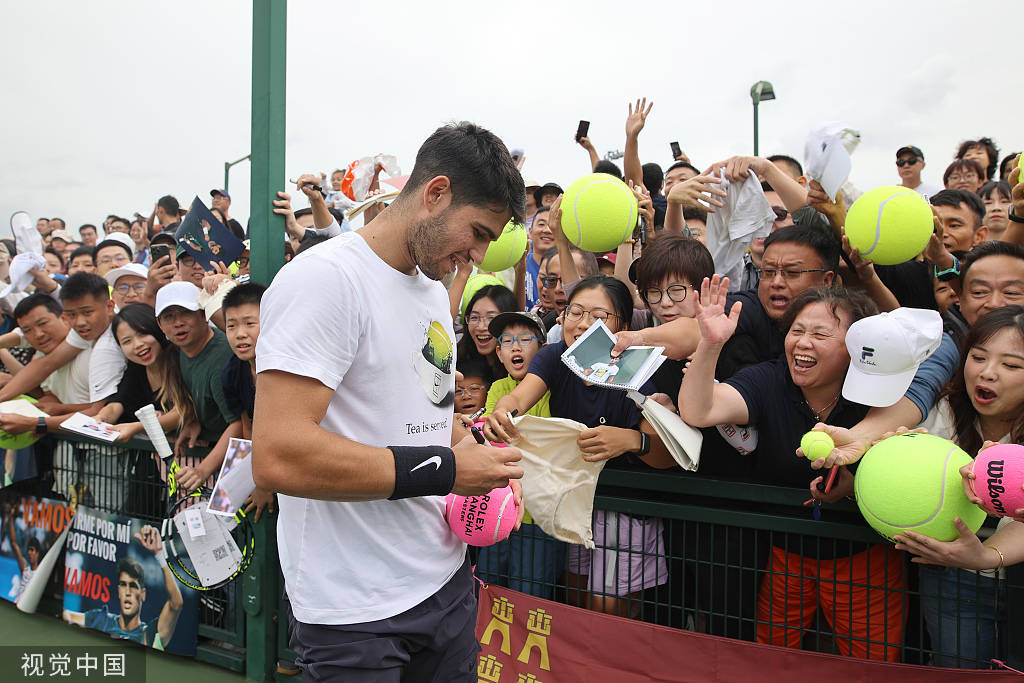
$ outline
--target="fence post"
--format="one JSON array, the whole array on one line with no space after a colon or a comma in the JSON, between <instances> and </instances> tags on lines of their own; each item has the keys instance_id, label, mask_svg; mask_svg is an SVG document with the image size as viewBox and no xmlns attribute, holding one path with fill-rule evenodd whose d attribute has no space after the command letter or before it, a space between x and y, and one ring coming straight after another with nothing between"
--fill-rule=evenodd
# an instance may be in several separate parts
<instances>
[{"instance_id":1,"label":"fence post","mask_svg":"<svg viewBox=\"0 0 1024 683\"><path fill-rule=\"evenodd\" d=\"M272 201L284 186L286 88L286 0L253 0L250 225L252 276L255 281L268 284L284 263L284 218L272 212ZM257 552L243 582L243 604L246 615L246 676L257 681L274 680L277 647L276 592L278 567L275 549L275 517L267 514L254 529Z\"/></svg>"},{"instance_id":2,"label":"fence post","mask_svg":"<svg viewBox=\"0 0 1024 683\"><path fill-rule=\"evenodd\" d=\"M1017 669L1024 669L1024 623L1020 618L1024 613L1024 565L1019 564L1006 568L1006 604L1007 630L1006 634L1007 652L1007 664Z\"/></svg>"}]
</instances>

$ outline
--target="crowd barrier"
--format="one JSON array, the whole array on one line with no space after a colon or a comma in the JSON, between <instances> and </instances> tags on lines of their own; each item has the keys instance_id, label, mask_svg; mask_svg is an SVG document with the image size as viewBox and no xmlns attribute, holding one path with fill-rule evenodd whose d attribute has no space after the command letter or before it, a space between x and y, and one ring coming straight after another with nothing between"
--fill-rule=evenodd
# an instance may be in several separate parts
<instances>
[{"instance_id":1,"label":"crowd barrier","mask_svg":"<svg viewBox=\"0 0 1024 683\"><path fill-rule=\"evenodd\" d=\"M1024 613L1024 569L1011 566L999 577L923 568L889 547L862 521L852 501L822 506L818 519L804 502L809 492L754 483L711 479L683 473L606 469L602 475L594 510L662 522L662 543L640 541L642 561L607 552L596 556L606 563L605 584L613 587L630 565L634 568L633 586L653 586L615 597L614 608L619 614L667 626L747 640L760 639L822 652L861 655L914 664L989 668L994 657L1020 669L1024 664L1024 622L1016 622L1012 615ZM256 559L241 580L201 596L197 659L243 673L253 680L273 680L276 660L293 657L287 645L287 614L276 551L273 515L256 524ZM105 511L125 513L158 524L168 504L163 465L144 438L116 445L63 435L53 441L53 489ZM564 558L569 548L519 536L510 540L510 555L520 559L481 578L528 593L582 606L594 599L561 569L543 579L529 568L537 553ZM594 530L598 549L614 550L611 524ZM830 562L827 558L843 558L865 550L872 569L870 576L855 562ZM42 601L39 611L59 616L61 597L57 588ZM619 522L617 543L622 546L631 526ZM181 464L204 454L195 450ZM606 597L622 592L609 587ZM874 605L865 612L856 605ZM776 548L789 548L788 557ZM590 591L601 597L602 587Z\"/></svg>"}]
</instances>

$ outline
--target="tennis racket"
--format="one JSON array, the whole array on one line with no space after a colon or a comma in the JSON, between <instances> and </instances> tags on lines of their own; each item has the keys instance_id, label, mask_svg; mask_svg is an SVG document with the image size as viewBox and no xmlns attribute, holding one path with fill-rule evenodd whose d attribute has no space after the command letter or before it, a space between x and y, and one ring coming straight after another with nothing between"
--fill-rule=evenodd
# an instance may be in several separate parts
<instances>
[{"instance_id":1,"label":"tennis racket","mask_svg":"<svg viewBox=\"0 0 1024 683\"><path fill-rule=\"evenodd\" d=\"M161 536L167 556L168 567L179 582L197 591L208 591L225 586L241 576L250 566L255 551L255 537L250 520L240 508L232 518L208 513L209 495L201 486L191 493L178 495L177 476L181 469L158 421L154 405L148 404L135 413L153 444L157 453L166 464L169 504L161 528Z\"/></svg>"}]
</instances>

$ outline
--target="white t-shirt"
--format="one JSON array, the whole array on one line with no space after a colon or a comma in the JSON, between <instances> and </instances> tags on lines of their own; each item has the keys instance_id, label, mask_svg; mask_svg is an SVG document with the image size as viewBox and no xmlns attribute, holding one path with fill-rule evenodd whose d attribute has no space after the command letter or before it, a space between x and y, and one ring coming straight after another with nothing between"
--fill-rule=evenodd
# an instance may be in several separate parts
<instances>
[{"instance_id":1,"label":"white t-shirt","mask_svg":"<svg viewBox=\"0 0 1024 683\"><path fill-rule=\"evenodd\" d=\"M68 363L59 368L48 376L40 385L45 390L53 393L62 404L84 404L91 403L90 396L90 365L92 353L91 347L82 351Z\"/></svg>"},{"instance_id":2,"label":"white t-shirt","mask_svg":"<svg viewBox=\"0 0 1024 683\"><path fill-rule=\"evenodd\" d=\"M938 186L926 183L922 181L923 183L912 189L922 195L927 199L929 199L936 194L945 188Z\"/></svg>"},{"instance_id":3,"label":"white t-shirt","mask_svg":"<svg viewBox=\"0 0 1024 683\"><path fill-rule=\"evenodd\" d=\"M454 409L454 338L447 294L442 285L421 275L405 276L381 260L357 233L345 233L304 252L279 272L261 302L261 333L257 345L257 372L277 370L315 379L335 391L320 427L373 447L449 445ZM322 624L349 624L389 618L418 604L444 586L464 561L465 545L454 536L444 519L445 501L442 496L362 502L334 502L279 495L278 551L293 612L300 622Z\"/></svg>"},{"instance_id":4,"label":"white t-shirt","mask_svg":"<svg viewBox=\"0 0 1024 683\"><path fill-rule=\"evenodd\" d=\"M72 329L65 340L72 346L84 350L92 347L89 365L90 402L99 401L114 394L126 368L126 359L115 339L111 327L108 327L94 343L87 342Z\"/></svg>"}]
</instances>

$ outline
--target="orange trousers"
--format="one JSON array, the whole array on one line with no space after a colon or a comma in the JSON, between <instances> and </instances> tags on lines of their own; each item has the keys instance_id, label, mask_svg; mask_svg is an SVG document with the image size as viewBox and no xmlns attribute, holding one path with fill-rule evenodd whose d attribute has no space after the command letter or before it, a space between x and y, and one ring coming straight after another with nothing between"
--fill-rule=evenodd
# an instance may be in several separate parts
<instances>
[{"instance_id":1,"label":"orange trousers","mask_svg":"<svg viewBox=\"0 0 1024 683\"><path fill-rule=\"evenodd\" d=\"M827 560L805 557L773 546L768 571L759 593L757 637L758 642L798 649L820 606L833 631L838 648L842 655L899 662L905 621L904 564L902 554L887 545L876 545L852 556Z\"/></svg>"}]
</instances>

